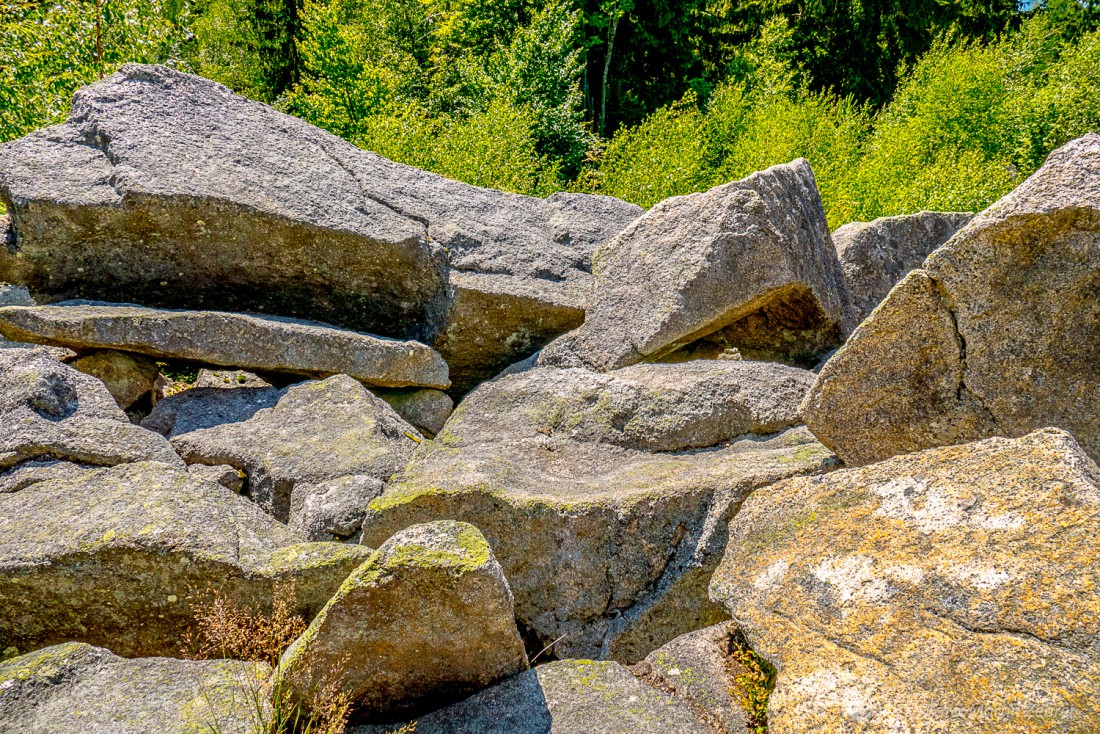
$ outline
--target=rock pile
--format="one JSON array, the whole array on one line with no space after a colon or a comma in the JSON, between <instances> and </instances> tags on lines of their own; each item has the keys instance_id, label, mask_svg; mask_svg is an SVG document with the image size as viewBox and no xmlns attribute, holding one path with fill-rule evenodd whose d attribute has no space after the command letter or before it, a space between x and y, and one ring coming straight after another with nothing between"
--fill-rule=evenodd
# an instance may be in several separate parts
<instances>
[{"instance_id":1,"label":"rock pile","mask_svg":"<svg viewBox=\"0 0 1100 734\"><path fill-rule=\"evenodd\" d=\"M646 211L609 197L564 193L541 199L475 188L386 160L208 81L160 67L130 66L76 94L70 121L0 147L0 240L0 414L0 732L255 732L273 715L350 718L354 733L385 734L415 719L417 733L482 734L917 732L1100 731L1100 516L1099 345L1100 134L1070 142L1015 191L981 214L925 213L828 230L810 165L801 159ZM221 646L194 648L195 635L221 635Z\"/></svg>"}]
</instances>

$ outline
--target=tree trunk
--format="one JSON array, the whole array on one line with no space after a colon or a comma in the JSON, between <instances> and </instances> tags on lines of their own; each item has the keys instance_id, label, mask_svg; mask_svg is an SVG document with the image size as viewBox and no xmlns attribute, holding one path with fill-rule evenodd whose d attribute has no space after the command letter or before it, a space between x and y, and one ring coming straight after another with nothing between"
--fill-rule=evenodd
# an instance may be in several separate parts
<instances>
[{"instance_id":1,"label":"tree trunk","mask_svg":"<svg viewBox=\"0 0 1100 734\"><path fill-rule=\"evenodd\" d=\"M614 41L621 14L619 14L613 19L611 24L607 49L604 65L601 89L601 109L599 131L601 138L605 133L606 120L607 88L609 75Z\"/></svg>"}]
</instances>

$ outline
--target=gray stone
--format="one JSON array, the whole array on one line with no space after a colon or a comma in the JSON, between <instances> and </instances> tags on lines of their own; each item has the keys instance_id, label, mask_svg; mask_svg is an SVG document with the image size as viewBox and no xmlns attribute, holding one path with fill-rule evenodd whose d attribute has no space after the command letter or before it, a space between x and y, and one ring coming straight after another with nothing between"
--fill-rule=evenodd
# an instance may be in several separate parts
<instances>
[{"instance_id":1,"label":"gray stone","mask_svg":"<svg viewBox=\"0 0 1100 734\"><path fill-rule=\"evenodd\" d=\"M257 375L243 370L213 370L204 368L199 370L194 384L195 388L208 387L234 388L247 387L271 387L270 383Z\"/></svg>"},{"instance_id":2,"label":"gray stone","mask_svg":"<svg viewBox=\"0 0 1100 734\"><path fill-rule=\"evenodd\" d=\"M607 370L656 359L704 339L701 356L713 357L734 346L747 358L794 362L812 367L819 355L840 343L854 324L854 315L809 163L801 159L704 192L661 201L595 253L592 264L596 283L583 326L544 348L539 362L544 365L586 366Z\"/></svg>"},{"instance_id":3,"label":"gray stone","mask_svg":"<svg viewBox=\"0 0 1100 734\"><path fill-rule=\"evenodd\" d=\"M105 649L69 642L0 663L0 730L28 734L191 734L215 729L220 734L253 734L257 717L247 692L259 689L271 669L263 664L228 660L193 661L164 658L123 659Z\"/></svg>"},{"instance_id":4,"label":"gray stone","mask_svg":"<svg viewBox=\"0 0 1100 734\"><path fill-rule=\"evenodd\" d=\"M187 468L190 475L202 480L218 484L238 494L244 490L244 479L239 471L228 465L211 466L200 464L192 464Z\"/></svg>"},{"instance_id":5,"label":"gray stone","mask_svg":"<svg viewBox=\"0 0 1100 734\"><path fill-rule=\"evenodd\" d=\"M480 531L465 523L439 522L411 527L394 536L351 575L299 639L283 654L278 671L282 684L296 700L306 701L310 691L336 684L353 699L357 718L384 722L429 711L465 697L526 669L529 665L514 619L512 596L500 566Z\"/></svg>"},{"instance_id":6,"label":"gray stone","mask_svg":"<svg viewBox=\"0 0 1100 734\"><path fill-rule=\"evenodd\" d=\"M516 599L516 614L531 639L545 646L565 635L553 648L558 656L609 657L633 663L678 634L721 621L726 615L706 598L706 583L725 543L727 521L750 491L788 476L821 471L835 459L801 427L773 437L740 436L754 430L778 431L798 420L796 404L809 384L808 374L787 366L733 361L716 361L671 365L641 365L605 374L579 369L538 368L487 382L463 401L435 440L421 444L403 473L369 504L363 527L363 543L375 546L404 527L443 518L474 523L488 538L507 575Z\"/></svg>"},{"instance_id":7,"label":"gray stone","mask_svg":"<svg viewBox=\"0 0 1100 734\"><path fill-rule=\"evenodd\" d=\"M42 458L64 459L98 465L110 465L133 461L154 460L181 465L178 457L163 437L132 424L102 382L32 349L1 349L0 354L0 458L0 471L25 461Z\"/></svg>"},{"instance_id":8,"label":"gray stone","mask_svg":"<svg viewBox=\"0 0 1100 734\"><path fill-rule=\"evenodd\" d=\"M22 286L0 283L0 306L34 306L36 304L26 288ZM2 238L3 225L0 223L0 238Z\"/></svg>"},{"instance_id":9,"label":"gray stone","mask_svg":"<svg viewBox=\"0 0 1100 734\"><path fill-rule=\"evenodd\" d=\"M1100 352L1100 268L1100 135L1091 133L1055 151L1035 174L972 221L900 283L823 368L802 409L813 433L850 465L858 465L930 447L956 444L991 436L1017 436L1051 425L1069 430L1093 458L1100 458Z\"/></svg>"},{"instance_id":10,"label":"gray stone","mask_svg":"<svg viewBox=\"0 0 1100 734\"><path fill-rule=\"evenodd\" d=\"M447 366L433 349L417 342L388 339L342 329L315 322L223 312L152 309L132 305L74 301L39 307L0 307L0 334L14 340L51 344L80 350L117 348L158 358L183 360L272 372L322 376L347 374L367 384L391 387L415 386L448 387Z\"/></svg>"},{"instance_id":11,"label":"gray stone","mask_svg":"<svg viewBox=\"0 0 1100 734\"><path fill-rule=\"evenodd\" d=\"M262 409L273 407L286 392L273 387L244 387L231 390L219 387L195 387L158 400L150 414L142 422L142 426L170 438L207 428L246 421Z\"/></svg>"},{"instance_id":12,"label":"gray stone","mask_svg":"<svg viewBox=\"0 0 1100 734\"><path fill-rule=\"evenodd\" d=\"M618 663L580 660L563 660L539 666L449 707L416 719L415 734L712 734L713 730L694 716L690 708L667 694L645 685ZM348 734L386 734L396 727L353 728Z\"/></svg>"},{"instance_id":13,"label":"gray stone","mask_svg":"<svg viewBox=\"0 0 1100 734\"><path fill-rule=\"evenodd\" d=\"M731 622L725 622L680 636L649 654L644 660L633 667L632 672L645 682L668 692L691 707L699 718L723 734L753 734L752 722L742 705L740 697L746 695L737 677L746 673L746 667L733 656L738 647L735 640L736 626Z\"/></svg>"},{"instance_id":14,"label":"gray stone","mask_svg":"<svg viewBox=\"0 0 1100 734\"><path fill-rule=\"evenodd\" d=\"M41 481L9 494L0 494L0 594L6 612L0 616L0 650L12 645L23 652L70 639L100 645L126 657L176 654L183 648L182 636L194 619L194 606L208 589L215 588L232 604L260 612L271 609L274 585L281 581L294 582L297 609L309 619L325 604L347 575L371 553L366 547L329 543L309 543L245 499L220 486L194 478L185 471L162 463L142 462L85 472L78 476Z\"/></svg>"},{"instance_id":15,"label":"gray stone","mask_svg":"<svg viewBox=\"0 0 1100 734\"><path fill-rule=\"evenodd\" d=\"M5 472L0 473L0 494L15 492L39 482L54 479L75 479L87 471L100 468L92 465L54 460L26 461Z\"/></svg>"},{"instance_id":16,"label":"gray stone","mask_svg":"<svg viewBox=\"0 0 1100 734\"><path fill-rule=\"evenodd\" d=\"M405 420L429 436L433 436L440 431L453 410L454 402L445 392L431 389L412 389L394 390L375 389L371 391L384 400Z\"/></svg>"},{"instance_id":17,"label":"gray stone","mask_svg":"<svg viewBox=\"0 0 1100 734\"><path fill-rule=\"evenodd\" d=\"M864 320L908 272L921 266L927 256L950 239L955 233L975 217L973 213L921 212L916 214L881 218L870 222L851 222L833 232L832 236L859 322Z\"/></svg>"},{"instance_id":18,"label":"gray stone","mask_svg":"<svg viewBox=\"0 0 1100 734\"><path fill-rule=\"evenodd\" d=\"M768 731L774 734L864 732L975 732L981 734L1100 731L1100 597L1093 591L1100 586L1100 470L1065 431L1045 429L1018 439L993 438L970 444L923 451L811 479L795 478L754 493L731 524L729 547L711 586L711 596L729 609L754 650L779 670L768 704Z\"/></svg>"},{"instance_id":19,"label":"gray stone","mask_svg":"<svg viewBox=\"0 0 1100 734\"><path fill-rule=\"evenodd\" d=\"M404 467L422 436L395 413L391 407L348 376L340 375L321 381L313 381L285 388L272 407L259 410L246 420L175 434L170 443L188 464L230 465L246 473L249 496L264 509L282 521L288 521L293 490L300 483L312 484L349 475L367 475L383 481ZM247 389L224 391L239 395Z\"/></svg>"},{"instance_id":20,"label":"gray stone","mask_svg":"<svg viewBox=\"0 0 1100 734\"><path fill-rule=\"evenodd\" d=\"M77 354L74 350L60 347L23 343L19 342L7 341L0 337L0 350L21 350L25 353L32 353L45 356L59 362L63 362L67 363L76 358Z\"/></svg>"},{"instance_id":21,"label":"gray stone","mask_svg":"<svg viewBox=\"0 0 1100 734\"><path fill-rule=\"evenodd\" d=\"M343 540L357 542L369 502L382 493L385 483L376 477L365 475L350 475L318 483L300 483L293 488L289 516L289 525L310 540L325 541Z\"/></svg>"},{"instance_id":22,"label":"gray stone","mask_svg":"<svg viewBox=\"0 0 1100 734\"><path fill-rule=\"evenodd\" d=\"M81 356L71 362L72 367L103 382L120 407L124 409L128 408L139 399L152 392L159 374L159 368L155 361L143 356L112 350L97 350Z\"/></svg>"},{"instance_id":23,"label":"gray stone","mask_svg":"<svg viewBox=\"0 0 1100 734\"><path fill-rule=\"evenodd\" d=\"M69 121L0 147L0 195L13 217L18 244L0 249L0 277L57 296L137 301L159 307L257 312L320 319L363 332L432 341L456 367L452 378L462 391L539 346L584 307L591 247L614 235L641 212L637 207L606 197L563 195L542 199L479 188L381 158L300 120L240 97L217 83L157 66L125 65L112 77L77 91ZM454 274L495 276L491 289L455 277L448 286L448 260ZM472 299L489 307L480 313L468 307Z\"/></svg>"}]
</instances>

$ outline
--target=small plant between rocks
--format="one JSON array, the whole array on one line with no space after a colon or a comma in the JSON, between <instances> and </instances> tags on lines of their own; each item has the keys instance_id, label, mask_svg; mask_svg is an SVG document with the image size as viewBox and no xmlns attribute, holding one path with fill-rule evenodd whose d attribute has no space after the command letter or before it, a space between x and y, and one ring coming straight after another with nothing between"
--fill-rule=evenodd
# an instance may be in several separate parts
<instances>
[{"instance_id":1,"label":"small plant between rocks","mask_svg":"<svg viewBox=\"0 0 1100 734\"><path fill-rule=\"evenodd\" d=\"M775 684L776 670L744 642L735 637L731 641L731 657L745 669L734 676L735 688L732 692L741 704L746 714L746 725L753 734L767 734L768 730L767 711L769 698Z\"/></svg>"},{"instance_id":2,"label":"small plant between rocks","mask_svg":"<svg viewBox=\"0 0 1100 734\"><path fill-rule=\"evenodd\" d=\"M184 634L183 657L190 659L224 658L265 663L275 670L283 653L306 629L306 621L295 612L295 588L293 583L277 583L274 587L270 612L257 612L242 607L215 588L208 587L194 606L194 624ZM343 665L339 665L326 678L326 682L313 691L306 702L294 700L278 676L261 681L243 675L236 686L250 717L251 731L257 734L343 734L352 709L350 696L344 691ZM209 734L231 734L220 721L211 696L203 692L212 720L205 725ZM416 728L399 729L395 734L411 734Z\"/></svg>"}]
</instances>

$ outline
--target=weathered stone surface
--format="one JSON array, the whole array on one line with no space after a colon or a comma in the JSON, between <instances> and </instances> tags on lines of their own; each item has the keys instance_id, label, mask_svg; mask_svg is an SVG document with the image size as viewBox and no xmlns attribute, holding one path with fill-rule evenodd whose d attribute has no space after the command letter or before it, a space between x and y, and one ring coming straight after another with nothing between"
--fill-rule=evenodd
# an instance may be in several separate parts
<instances>
[{"instance_id":1,"label":"weathered stone surface","mask_svg":"<svg viewBox=\"0 0 1100 734\"><path fill-rule=\"evenodd\" d=\"M649 654L632 671L644 681L670 693L675 697L691 706L697 717L711 725L713 729L721 734L752 734L751 722L738 697L745 694L737 679L738 675L745 673L746 668L733 657L735 625L728 621L680 636Z\"/></svg>"},{"instance_id":2,"label":"weathered stone surface","mask_svg":"<svg viewBox=\"0 0 1100 734\"><path fill-rule=\"evenodd\" d=\"M413 389L393 390L373 389L374 393L385 401L405 420L423 432L432 436L440 431L453 410L454 402L445 392L432 389Z\"/></svg>"},{"instance_id":3,"label":"weathered stone surface","mask_svg":"<svg viewBox=\"0 0 1100 734\"><path fill-rule=\"evenodd\" d=\"M0 334L10 339L84 349L122 349L159 358L177 359L249 369L307 375L347 374L367 384L391 387L409 386L448 387L447 366L433 349L417 342L387 339L314 322L225 312L152 309L131 305L73 301L48 306L0 308Z\"/></svg>"},{"instance_id":4,"label":"weathered stone surface","mask_svg":"<svg viewBox=\"0 0 1100 734\"><path fill-rule=\"evenodd\" d=\"M480 531L466 523L438 522L411 527L394 536L350 576L301 637L284 654L278 670L283 682L300 699L308 699L308 692L336 680L355 701L357 718L384 722L433 710L483 689L528 668L526 654L515 623L512 596L500 566Z\"/></svg>"},{"instance_id":5,"label":"weathered stone surface","mask_svg":"<svg viewBox=\"0 0 1100 734\"><path fill-rule=\"evenodd\" d=\"M806 422L818 438L850 464L862 464L929 447L954 444L994 435L1018 436L1040 427L1055 426L1071 431L1093 458L1100 455L1100 271L1100 135L1089 134L1053 152L1038 172L975 219L903 281L823 369L803 407Z\"/></svg>"},{"instance_id":6,"label":"weathered stone surface","mask_svg":"<svg viewBox=\"0 0 1100 734\"><path fill-rule=\"evenodd\" d=\"M219 387L195 387L164 398L158 401L149 415L142 422L142 426L170 438L207 428L246 421L263 409L273 407L286 392L273 387L245 387L230 389Z\"/></svg>"},{"instance_id":7,"label":"weathered stone surface","mask_svg":"<svg viewBox=\"0 0 1100 734\"><path fill-rule=\"evenodd\" d=\"M26 288L22 286L0 283L0 306L32 306L36 305L33 299ZM3 224L0 222L0 240L2 240L3 234Z\"/></svg>"},{"instance_id":8,"label":"weathered stone surface","mask_svg":"<svg viewBox=\"0 0 1100 734\"><path fill-rule=\"evenodd\" d=\"M644 685L619 663L578 660L564 660L541 665L449 707L417 719L415 732L422 734L712 734L712 729L695 718L690 708L665 693ZM350 730L350 734L385 734L394 727L363 727Z\"/></svg>"},{"instance_id":9,"label":"weathered stone surface","mask_svg":"<svg viewBox=\"0 0 1100 734\"><path fill-rule=\"evenodd\" d=\"M256 716L246 692L261 687L270 670L267 665L227 660L193 661L164 658L123 659L105 649L69 642L0 663L0 730L27 734L196 734L216 726L220 734L253 734Z\"/></svg>"},{"instance_id":10,"label":"weathered stone surface","mask_svg":"<svg viewBox=\"0 0 1100 734\"><path fill-rule=\"evenodd\" d=\"M780 671L769 705L769 731L777 734L813 732L1091 732L1100 729L1100 566L1100 471L1067 432L1047 428L1018 439L994 438L966 445L929 450L811 479L793 479L754 493L731 524L729 546L710 593L730 610L756 651Z\"/></svg>"},{"instance_id":11,"label":"weathered stone surface","mask_svg":"<svg viewBox=\"0 0 1100 734\"><path fill-rule=\"evenodd\" d=\"M350 572L369 555L369 549L345 544L309 543L245 499L220 486L190 477L186 471L162 463L142 462L86 472L77 477L41 481L10 494L0 494L0 594L6 611L0 617L0 649L12 646L24 651L72 639L106 647L123 656L171 655L181 651L181 637L194 617L192 605L211 587L232 602L259 610L271 608L273 586L278 580L294 581L298 608L309 618L318 611Z\"/></svg>"},{"instance_id":12,"label":"weathered stone surface","mask_svg":"<svg viewBox=\"0 0 1100 734\"><path fill-rule=\"evenodd\" d=\"M17 342L7 341L0 337L0 350L25 350L25 353L33 353L46 356L56 361L67 363L77 357L77 352L66 348Z\"/></svg>"},{"instance_id":13,"label":"weathered stone surface","mask_svg":"<svg viewBox=\"0 0 1100 734\"><path fill-rule=\"evenodd\" d=\"M479 188L384 159L307 123L246 99L213 82L160 67L125 65L114 76L76 92L70 121L0 147L0 195L13 217L19 247L0 248L0 278L59 296L138 301L151 306L270 313L323 320L368 333L438 342L448 361L455 360L455 387L475 384L479 368L486 377L565 328L561 323L585 304L568 300L586 291L591 250L641 213L637 207L605 197L563 195L542 199ZM498 276L489 290L457 278L448 286L448 260L454 272ZM503 316L489 318L467 307L471 297ZM483 361L460 361L477 350Z\"/></svg>"},{"instance_id":14,"label":"weathered stone surface","mask_svg":"<svg viewBox=\"0 0 1100 734\"><path fill-rule=\"evenodd\" d=\"M233 388L248 387L252 388L259 387L271 387L270 383L257 375L243 370L214 370L200 369L193 386L197 388L208 387Z\"/></svg>"},{"instance_id":15,"label":"weathered stone surface","mask_svg":"<svg viewBox=\"0 0 1100 734\"><path fill-rule=\"evenodd\" d=\"M155 361L143 356L112 350L97 350L76 359L71 363L74 368L103 382L120 407L124 409L129 407L139 399L152 391L159 375L159 369Z\"/></svg>"},{"instance_id":16,"label":"weathered stone surface","mask_svg":"<svg viewBox=\"0 0 1100 734\"><path fill-rule=\"evenodd\" d=\"M211 466L200 464L191 464L187 469L189 474L198 479L216 483L236 493L241 493L244 488L244 479L239 471L228 465Z\"/></svg>"},{"instance_id":17,"label":"weathered stone surface","mask_svg":"<svg viewBox=\"0 0 1100 734\"><path fill-rule=\"evenodd\" d=\"M606 374L577 369L538 368L487 382L462 402L435 440L420 445L404 473L370 504L363 525L363 542L374 546L408 525L440 519L457 519L475 524L488 538L507 575L516 600L517 617L534 642L544 646L565 635L553 649L560 656L608 657L634 662L678 634L724 620L722 611L707 600L705 584L726 540L725 524L749 492L787 476L818 471L830 465L834 458L803 429L793 429L773 438L737 437L757 427L775 431L798 419L794 404L808 383L801 371L779 365L718 361L676 365L642 365ZM777 404L766 410L764 394L776 398Z\"/></svg>"},{"instance_id":18,"label":"weathered stone surface","mask_svg":"<svg viewBox=\"0 0 1100 734\"><path fill-rule=\"evenodd\" d=\"M309 540L325 541L342 540L358 541L360 529L370 501L382 493L385 483L376 477L365 475L349 475L318 483L300 483L293 488L288 524Z\"/></svg>"},{"instance_id":19,"label":"weathered stone surface","mask_svg":"<svg viewBox=\"0 0 1100 734\"><path fill-rule=\"evenodd\" d=\"M32 349L0 349L0 472L28 460L45 457L102 465L110 465L132 461L155 460L180 465L180 460L163 437L132 424L101 382Z\"/></svg>"},{"instance_id":20,"label":"weathered stone surface","mask_svg":"<svg viewBox=\"0 0 1100 734\"><path fill-rule=\"evenodd\" d=\"M228 464L246 473L249 494L261 507L282 521L288 520L293 489L300 483L316 483L349 475L368 475L384 481L405 466L421 437L417 430L400 418L391 407L348 376L340 375L321 381L306 382L284 389L273 407L259 410L246 420L175 434L170 443L187 463ZM247 388L224 392L240 394Z\"/></svg>"},{"instance_id":21,"label":"weathered stone surface","mask_svg":"<svg viewBox=\"0 0 1100 734\"><path fill-rule=\"evenodd\" d=\"M908 272L921 266L927 256L950 239L955 233L975 217L973 213L937 212L922 212L912 215L885 217L869 222L851 222L833 232L832 236L859 322L864 320Z\"/></svg>"},{"instance_id":22,"label":"weathered stone surface","mask_svg":"<svg viewBox=\"0 0 1100 734\"><path fill-rule=\"evenodd\" d=\"M816 356L839 344L854 324L853 312L809 163L801 159L701 193L668 199L649 210L594 255L595 284L583 327L546 347L539 363L560 366L588 366L606 370L657 358L705 338L714 356L734 346L748 358L795 362L812 367Z\"/></svg>"},{"instance_id":23,"label":"weathered stone surface","mask_svg":"<svg viewBox=\"0 0 1100 734\"><path fill-rule=\"evenodd\" d=\"M26 461L5 472L0 473L0 494L16 492L38 482L54 479L72 479L80 476L86 471L101 468L92 465L54 460L45 460L41 461Z\"/></svg>"}]
</instances>

